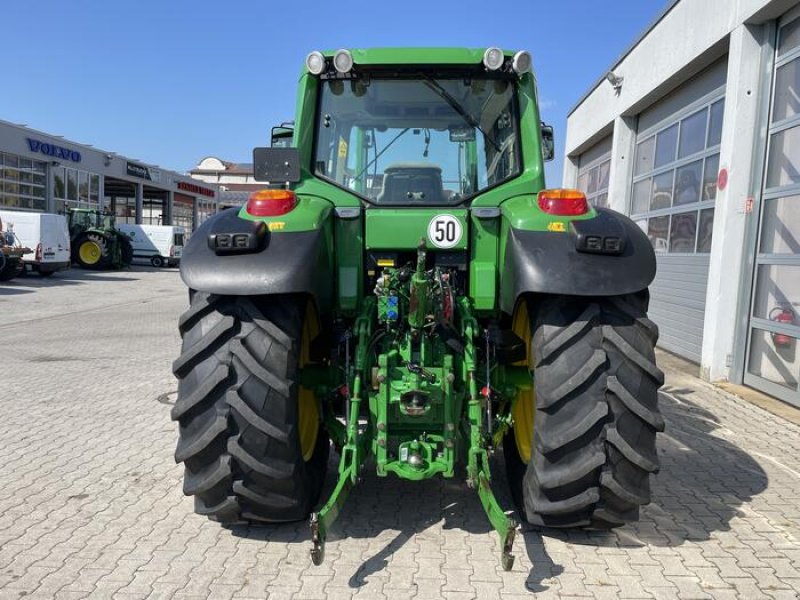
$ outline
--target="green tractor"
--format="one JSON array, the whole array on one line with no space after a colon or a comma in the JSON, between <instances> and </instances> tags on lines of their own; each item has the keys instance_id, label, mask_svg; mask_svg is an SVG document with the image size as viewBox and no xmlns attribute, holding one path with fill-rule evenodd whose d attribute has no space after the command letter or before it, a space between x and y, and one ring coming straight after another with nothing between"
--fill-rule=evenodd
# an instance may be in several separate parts
<instances>
[{"instance_id":1,"label":"green tractor","mask_svg":"<svg viewBox=\"0 0 800 600\"><path fill-rule=\"evenodd\" d=\"M311 52L301 74L292 146L254 149L255 178L268 184L242 207L227 210L206 221L190 239L182 257L181 274L190 291L190 307L179 321L183 352L173 365L180 386L171 417L180 424L175 460L185 464L184 493L194 497L196 512L223 523L276 523L310 518L313 563L323 561L325 538L364 469L374 469L378 476L414 480L461 477L475 490L500 540L502 565L510 570L516 523L494 497L490 456L502 447L507 481L520 517L535 526L609 528L633 521L650 498L650 474L657 471L656 434L664 428L656 397L664 378L653 357L658 329L647 317L648 287L656 272L655 254L647 237L630 219L610 210L592 207L576 190L545 189L543 161L553 157L552 129L541 124L530 55L523 51L424 48ZM339 456L338 478L330 494L320 500L331 443Z\"/></svg>"},{"instance_id":2,"label":"green tractor","mask_svg":"<svg viewBox=\"0 0 800 600\"><path fill-rule=\"evenodd\" d=\"M94 209L83 209L69 208L68 213L68 224L71 243L72 262L78 264L81 268L95 270L118 269L129 266L133 258L133 249L129 238L123 233L116 229L114 216L107 212Z\"/></svg>"}]
</instances>

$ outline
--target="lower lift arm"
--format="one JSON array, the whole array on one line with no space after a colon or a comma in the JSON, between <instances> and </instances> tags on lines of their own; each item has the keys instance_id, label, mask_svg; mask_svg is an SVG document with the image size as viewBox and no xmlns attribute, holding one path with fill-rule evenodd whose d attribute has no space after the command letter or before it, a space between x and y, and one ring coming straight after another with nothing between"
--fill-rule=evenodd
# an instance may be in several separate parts
<instances>
[{"instance_id":1,"label":"lower lift arm","mask_svg":"<svg viewBox=\"0 0 800 600\"><path fill-rule=\"evenodd\" d=\"M371 423L362 434L359 429L359 420L362 392L362 382L367 359L366 355L371 329L368 316L362 316L356 322L355 330L357 339L356 358L352 389L348 384L347 389L349 396L348 409L346 417L346 439L341 451L337 484L328 500L320 510L312 514L310 522L312 543L311 556L313 564L320 565L324 559L324 548L328 530L338 516L352 488L358 481L361 469L371 450ZM371 305L363 314L372 315ZM346 379L349 385L351 373L346 373Z\"/></svg>"}]
</instances>

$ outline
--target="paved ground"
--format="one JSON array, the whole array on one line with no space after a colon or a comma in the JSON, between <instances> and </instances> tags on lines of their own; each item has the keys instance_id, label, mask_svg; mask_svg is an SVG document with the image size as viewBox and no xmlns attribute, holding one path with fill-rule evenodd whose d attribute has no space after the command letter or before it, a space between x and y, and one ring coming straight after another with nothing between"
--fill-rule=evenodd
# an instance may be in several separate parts
<instances>
[{"instance_id":1,"label":"paved ground","mask_svg":"<svg viewBox=\"0 0 800 600\"><path fill-rule=\"evenodd\" d=\"M44 281L33 276L0 286L0 335L5 369L0 397L0 598L113 598L350 598L523 598L536 597L707 598L798 598L800 594L800 428L686 375L669 356L661 356L668 378L661 398L668 432L659 438L663 469L654 484L654 502L643 510L641 522L609 534L524 531L516 543L517 563L510 574L499 569L497 540L490 532L476 496L460 484L431 481L416 484L370 477L356 490L334 530L324 566L313 568L308 558L308 534L304 524L228 530L192 513L192 501L181 494L182 470L172 461L176 432L168 416L176 387L169 368L178 351L177 318L187 300L176 271L136 268L130 272L103 274L68 272Z\"/></svg>"}]
</instances>

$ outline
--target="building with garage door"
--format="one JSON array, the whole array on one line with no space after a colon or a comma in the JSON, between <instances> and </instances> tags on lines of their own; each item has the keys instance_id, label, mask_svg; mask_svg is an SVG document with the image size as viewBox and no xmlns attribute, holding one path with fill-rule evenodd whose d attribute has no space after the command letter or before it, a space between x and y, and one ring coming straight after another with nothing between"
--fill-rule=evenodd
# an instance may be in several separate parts
<instances>
[{"instance_id":1,"label":"building with garage door","mask_svg":"<svg viewBox=\"0 0 800 600\"><path fill-rule=\"evenodd\" d=\"M800 4L795 0L674 0L569 112L563 185L582 189L597 206L608 206L629 215L647 233L657 253L658 272L651 289L651 316L661 329L660 347L699 364L704 378L745 383L800 407L800 118Z\"/></svg>"},{"instance_id":2,"label":"building with garage door","mask_svg":"<svg viewBox=\"0 0 800 600\"><path fill-rule=\"evenodd\" d=\"M0 120L0 209L64 213L68 207L108 209L114 213L118 223L166 224L184 226L191 232L206 218L216 212L219 193L218 186L201 184L189 177L113 153Z\"/></svg>"}]
</instances>

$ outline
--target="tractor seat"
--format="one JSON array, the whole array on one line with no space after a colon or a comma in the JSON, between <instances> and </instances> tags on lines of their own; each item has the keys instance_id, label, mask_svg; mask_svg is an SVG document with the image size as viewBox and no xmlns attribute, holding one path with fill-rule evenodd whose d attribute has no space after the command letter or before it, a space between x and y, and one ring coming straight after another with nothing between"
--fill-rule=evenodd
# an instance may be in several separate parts
<instances>
[{"instance_id":1,"label":"tractor seat","mask_svg":"<svg viewBox=\"0 0 800 600\"><path fill-rule=\"evenodd\" d=\"M444 193L440 167L426 163L397 163L387 167L384 172L382 189L376 199L376 204L427 204L432 205L444 203Z\"/></svg>"}]
</instances>

